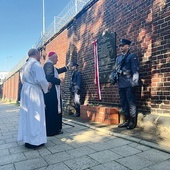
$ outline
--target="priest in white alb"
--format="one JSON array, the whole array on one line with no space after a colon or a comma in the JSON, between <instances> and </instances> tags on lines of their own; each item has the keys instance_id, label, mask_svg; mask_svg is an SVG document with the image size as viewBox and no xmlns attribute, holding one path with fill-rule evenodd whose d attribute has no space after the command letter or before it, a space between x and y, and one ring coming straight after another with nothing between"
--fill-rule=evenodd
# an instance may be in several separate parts
<instances>
[{"instance_id":1,"label":"priest in white alb","mask_svg":"<svg viewBox=\"0 0 170 170\"><path fill-rule=\"evenodd\" d=\"M21 81L23 85L21 91L20 113L19 118L18 137L18 141L22 141L25 143L25 147L33 149L43 145L47 142L46 130L45 117L45 109L43 93L47 93L48 91L51 87L51 83L47 82L44 71L40 63L40 54L38 50L36 49L30 49L28 53L29 58L28 60L21 70Z\"/></svg>"}]
</instances>

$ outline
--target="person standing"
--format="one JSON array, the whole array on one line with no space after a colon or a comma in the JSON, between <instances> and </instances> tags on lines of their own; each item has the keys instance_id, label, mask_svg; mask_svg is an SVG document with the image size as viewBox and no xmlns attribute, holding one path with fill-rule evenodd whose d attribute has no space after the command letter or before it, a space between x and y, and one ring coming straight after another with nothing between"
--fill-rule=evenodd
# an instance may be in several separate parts
<instances>
[{"instance_id":1,"label":"person standing","mask_svg":"<svg viewBox=\"0 0 170 170\"><path fill-rule=\"evenodd\" d=\"M46 132L45 117L45 107L44 103L43 92L47 93L51 86L51 84L47 82L43 69L40 63L40 54L38 50L36 49L30 49L28 52L29 59L28 60L21 70L20 74L22 86L21 92L20 113L19 120L18 137L18 141L24 141L25 143L25 147L30 148L36 148L43 145L47 142Z\"/></svg>"},{"instance_id":2,"label":"person standing","mask_svg":"<svg viewBox=\"0 0 170 170\"><path fill-rule=\"evenodd\" d=\"M76 109L76 114L73 116L78 117L80 117L80 96L82 81L82 75L80 71L78 69L78 64L76 62L72 62L71 67L72 73L72 77L70 83L70 88L72 99L74 103L75 111Z\"/></svg>"},{"instance_id":3,"label":"person standing","mask_svg":"<svg viewBox=\"0 0 170 170\"><path fill-rule=\"evenodd\" d=\"M121 69L122 73L118 78L118 84L120 100L120 103L122 107L123 114L125 118L125 121L121 124L118 125L119 128L125 127L128 129L133 129L136 127L137 123L137 111L136 100L135 87L139 85L139 72L138 74L139 67L138 58L136 54L130 52L130 46L132 42L129 40L125 39L121 39L120 42L119 47L122 53L117 59L116 62L117 67L121 62L122 62ZM123 56L124 57L123 62L122 60Z\"/></svg>"},{"instance_id":4,"label":"person standing","mask_svg":"<svg viewBox=\"0 0 170 170\"><path fill-rule=\"evenodd\" d=\"M46 77L46 78L50 83L51 81L52 86L49 92L49 93L44 94L45 104L45 110L46 122L46 126L47 136L52 136L60 134L62 134L62 103L60 89L60 85L61 81L59 78L59 74L60 74L67 71L68 69L69 64L66 66L58 69L54 67L58 60L58 55L54 52L50 52L48 55L48 59L44 65L44 70Z\"/></svg>"}]
</instances>

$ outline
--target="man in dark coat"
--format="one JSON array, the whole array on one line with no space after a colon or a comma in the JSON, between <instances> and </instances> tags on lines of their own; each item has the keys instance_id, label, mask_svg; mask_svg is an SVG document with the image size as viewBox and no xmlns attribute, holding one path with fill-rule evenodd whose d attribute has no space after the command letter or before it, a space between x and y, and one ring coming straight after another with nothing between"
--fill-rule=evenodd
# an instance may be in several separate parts
<instances>
[{"instance_id":1,"label":"man in dark coat","mask_svg":"<svg viewBox=\"0 0 170 170\"><path fill-rule=\"evenodd\" d=\"M73 100L76 112L77 113L73 116L78 117L80 116L80 96L82 81L82 75L80 71L78 69L78 64L76 62L72 62L71 64L72 76L70 83L70 89L72 97L72 101Z\"/></svg>"},{"instance_id":2,"label":"man in dark coat","mask_svg":"<svg viewBox=\"0 0 170 170\"><path fill-rule=\"evenodd\" d=\"M131 41L130 41L126 39L121 39L120 42L119 47L122 53L122 55L118 56L117 60L116 61L116 65L120 65L119 64L122 60L123 56L124 58L124 59L122 63L122 68L121 66L122 74L119 76L118 81L118 85L119 91L120 101L122 108L123 113L125 117L125 121L121 124L118 125L119 128L125 127L128 129L133 129L136 127L137 121L137 111L136 100L135 87L139 85L139 72L138 74L139 66L138 59L136 54L130 53L130 49Z\"/></svg>"},{"instance_id":3,"label":"man in dark coat","mask_svg":"<svg viewBox=\"0 0 170 170\"><path fill-rule=\"evenodd\" d=\"M60 84L61 82L59 78L59 74L67 71L68 67L68 66L63 67L58 69L53 66L58 62L58 57L56 53L54 52L50 52L48 56L48 59L44 65L44 69L47 81L52 83L52 87L48 93L46 94L44 94L45 103L45 107L46 123L47 136L53 136L58 134L62 134L63 132L61 131L62 127L62 103L60 91Z\"/></svg>"}]
</instances>

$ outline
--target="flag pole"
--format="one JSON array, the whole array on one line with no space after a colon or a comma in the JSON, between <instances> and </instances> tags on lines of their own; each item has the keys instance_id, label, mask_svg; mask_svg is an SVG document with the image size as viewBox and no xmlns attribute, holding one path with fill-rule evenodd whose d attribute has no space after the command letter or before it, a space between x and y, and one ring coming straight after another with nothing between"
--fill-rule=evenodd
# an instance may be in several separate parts
<instances>
[{"instance_id":1,"label":"flag pole","mask_svg":"<svg viewBox=\"0 0 170 170\"><path fill-rule=\"evenodd\" d=\"M43 44L45 41L45 7L44 0L43 1Z\"/></svg>"}]
</instances>

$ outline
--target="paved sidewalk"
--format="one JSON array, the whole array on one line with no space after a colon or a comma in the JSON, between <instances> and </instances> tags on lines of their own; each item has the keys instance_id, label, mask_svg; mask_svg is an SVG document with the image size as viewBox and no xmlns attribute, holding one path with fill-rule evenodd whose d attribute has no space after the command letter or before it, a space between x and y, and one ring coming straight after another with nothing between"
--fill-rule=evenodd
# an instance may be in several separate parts
<instances>
[{"instance_id":1,"label":"paved sidewalk","mask_svg":"<svg viewBox=\"0 0 170 170\"><path fill-rule=\"evenodd\" d=\"M35 150L25 149L23 142L17 142L17 131L18 125L19 109L16 105L0 103L0 121L1 119L0 128L0 170L28 170L32 169L39 170L142 170L170 170L170 150L167 148L162 148L155 144L134 138L112 132L106 128L99 128L64 118L63 121L63 134L48 138L48 142L45 146Z\"/></svg>"}]
</instances>

